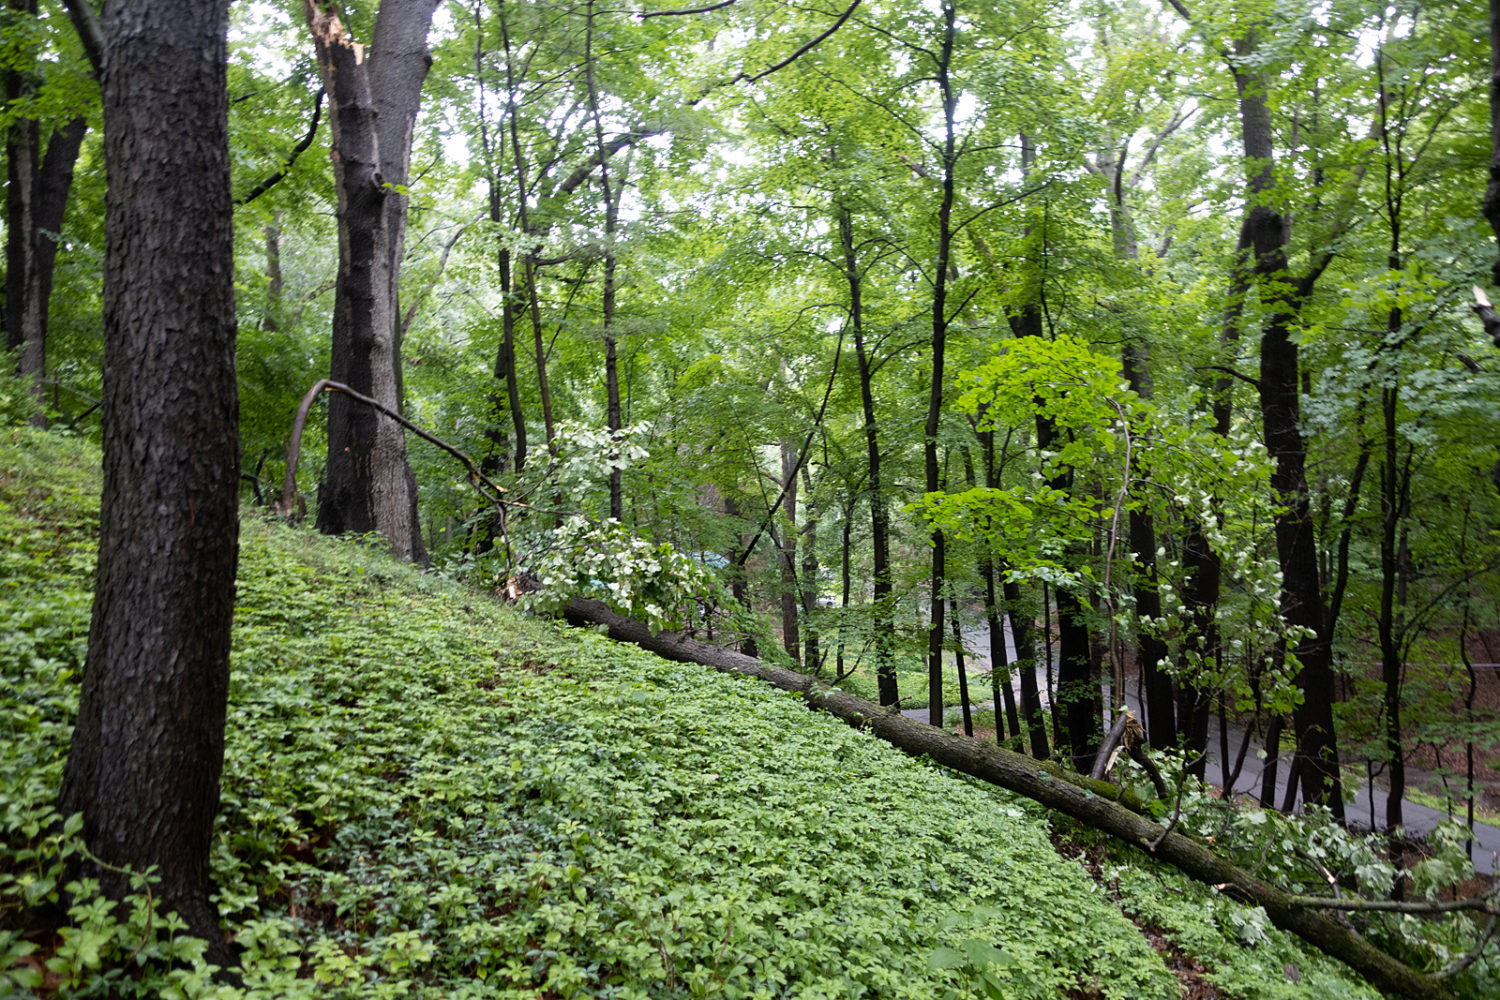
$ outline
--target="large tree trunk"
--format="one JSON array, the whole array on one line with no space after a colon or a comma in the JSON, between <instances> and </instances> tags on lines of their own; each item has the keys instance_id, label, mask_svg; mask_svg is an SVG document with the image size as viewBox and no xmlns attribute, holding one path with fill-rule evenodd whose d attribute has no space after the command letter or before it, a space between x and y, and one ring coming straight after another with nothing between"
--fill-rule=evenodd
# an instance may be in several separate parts
<instances>
[{"instance_id":1,"label":"large tree trunk","mask_svg":"<svg viewBox=\"0 0 1500 1000\"><path fill-rule=\"evenodd\" d=\"M759 678L783 690L800 692L812 708L825 710L912 754L1005 788L1142 849L1200 881L1220 889L1232 889L1265 909L1272 922L1352 967L1384 992L1417 998L1450 996L1441 982L1412 969L1374 947L1345 926L1295 902L1291 896L1216 855L1204 843L1164 828L1119 803L1124 793L1107 782L1091 780L1048 763L904 718L900 713L819 684L815 679L792 671L762 665L759 661L673 632L652 633L649 627L611 612L602 602L574 599L563 612L570 624L604 625L612 638L633 643L670 660L707 665L723 672Z\"/></svg>"},{"instance_id":2,"label":"large tree trunk","mask_svg":"<svg viewBox=\"0 0 1500 1000\"><path fill-rule=\"evenodd\" d=\"M320 72L332 102L332 153L338 199L339 267L332 341L331 378L400 411L400 382L398 280L407 215L407 185L414 121L430 60L425 39L437 0L385 0L376 18L373 43L368 49L348 36L337 15L304 0L304 12L316 47ZM425 563L428 557L419 530L415 481L408 464L402 427L371 409L338 394L329 401L327 470L320 495L317 527L325 533L380 532L398 558Z\"/></svg>"},{"instance_id":3,"label":"large tree trunk","mask_svg":"<svg viewBox=\"0 0 1500 1000\"><path fill-rule=\"evenodd\" d=\"M156 897L183 916L191 932L209 940L211 961L229 962L210 892L209 858L222 767L236 562L239 452L234 348L233 243L227 131L227 0L116 0L106 7L103 106L108 176L104 289L104 477L99 562L80 706L60 795L62 813L83 812L86 845L106 867L88 865L109 894L122 897L132 887L115 868L157 869Z\"/></svg>"}]
</instances>

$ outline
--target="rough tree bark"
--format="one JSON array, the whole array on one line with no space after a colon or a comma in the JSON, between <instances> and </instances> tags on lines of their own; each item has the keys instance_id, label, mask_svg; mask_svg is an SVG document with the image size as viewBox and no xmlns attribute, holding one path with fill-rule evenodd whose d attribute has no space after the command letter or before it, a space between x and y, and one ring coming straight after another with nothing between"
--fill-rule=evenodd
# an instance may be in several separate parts
<instances>
[{"instance_id":1,"label":"rough tree bark","mask_svg":"<svg viewBox=\"0 0 1500 1000\"><path fill-rule=\"evenodd\" d=\"M107 865L140 871L156 865L159 899L183 916L191 932L209 939L211 961L230 962L210 895L209 855L220 790L236 563L239 462L231 204L227 131L227 0L114 0L104 14L103 114L107 172L104 296L104 479L99 560L80 708L59 797L63 814L83 813L83 835L92 853ZM105 891L117 897L130 889L127 877L89 863Z\"/></svg>"},{"instance_id":2,"label":"rough tree bark","mask_svg":"<svg viewBox=\"0 0 1500 1000\"><path fill-rule=\"evenodd\" d=\"M604 625L613 639L633 643L669 660L702 664L723 672L759 678L780 689L799 692L812 708L825 710L912 754L1005 788L1142 849L1197 880L1238 895L1264 908L1272 922L1353 968L1386 994L1418 998L1444 998L1451 995L1441 981L1412 969L1373 946L1343 924L1319 914L1298 899L1214 854L1203 842L1166 829L1121 804L1121 789L1104 781L1096 782L1051 764L905 718L900 713L822 685L805 674L763 665L755 659L672 632L652 633L647 626L614 613L598 601L574 599L563 612L570 624Z\"/></svg>"},{"instance_id":3,"label":"rough tree bark","mask_svg":"<svg viewBox=\"0 0 1500 1000\"><path fill-rule=\"evenodd\" d=\"M438 0L385 0L376 16L373 43L368 47L350 38L337 14L306 0L303 5L331 106L332 154L338 199L339 266L332 340L331 378L400 410L398 275L407 218L407 184L415 114L431 59L425 39ZM417 516L416 484L407 461L404 436L400 425L337 395L329 402L327 474L320 493L317 529L326 533L381 532L398 558L424 563L428 560Z\"/></svg>"}]
</instances>

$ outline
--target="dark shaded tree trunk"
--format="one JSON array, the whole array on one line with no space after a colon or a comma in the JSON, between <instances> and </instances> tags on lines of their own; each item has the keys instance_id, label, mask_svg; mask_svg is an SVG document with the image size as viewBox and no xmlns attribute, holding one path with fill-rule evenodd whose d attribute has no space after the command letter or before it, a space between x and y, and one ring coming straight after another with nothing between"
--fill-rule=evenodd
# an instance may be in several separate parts
<instances>
[{"instance_id":1,"label":"dark shaded tree trunk","mask_svg":"<svg viewBox=\"0 0 1500 1000\"><path fill-rule=\"evenodd\" d=\"M18 352L17 373L30 381L38 404L46 405L46 333L57 246L75 166L88 123L81 115L51 134L43 156L40 123L32 118L19 118L13 121L6 137L7 182L6 205L6 275L4 323L7 347ZM35 77L19 68L3 72L5 102L16 103L30 96L35 86ZM9 0L10 9L24 16L36 16L36 0ZM39 414L32 422L44 427L47 419Z\"/></svg>"},{"instance_id":2,"label":"dark shaded tree trunk","mask_svg":"<svg viewBox=\"0 0 1500 1000\"><path fill-rule=\"evenodd\" d=\"M1222 584L1222 565L1199 520L1189 514L1183 539L1184 601L1190 630L1179 653L1179 678L1177 696L1177 735L1189 760L1188 771L1202 778L1206 772L1206 748L1211 697L1196 681L1203 668L1213 671L1223 657L1216 617ZM1221 347L1230 348L1239 342L1241 315L1251 276L1249 222L1242 225L1231 273L1227 299L1223 313L1220 339ZM1228 437L1233 414L1233 382L1227 374L1215 378L1210 399L1216 435Z\"/></svg>"},{"instance_id":3,"label":"dark shaded tree trunk","mask_svg":"<svg viewBox=\"0 0 1500 1000\"><path fill-rule=\"evenodd\" d=\"M1076 768L1084 773L1091 769L1094 749L1102 732L1102 717L1097 718L1092 648L1080 601L1072 594L1061 590L1056 592L1059 644L1057 683L1051 699L1055 746L1066 749ZM1044 288L1040 280L1034 296L1007 318L1014 337L1043 337L1045 320L1041 302ZM1051 419L1038 415L1035 421L1038 452L1049 451L1056 442L1056 429ZM1035 148L1029 135L1020 134L1022 175L1029 173L1035 163ZM1054 489L1071 492L1071 470L1061 470L1048 484ZM1031 708L1027 703L1027 670L1022 666L1023 713L1030 715ZM1045 745L1045 735L1035 732L1036 720L1033 716L1032 746ZM1048 646L1050 688L1050 624L1043 637ZM1047 587L1043 587L1043 611L1047 608ZM1013 584L1006 583L1006 594L1009 601ZM1029 680L1035 686L1034 670ZM1017 635L1018 650L1022 639Z\"/></svg>"},{"instance_id":4,"label":"dark shaded tree trunk","mask_svg":"<svg viewBox=\"0 0 1500 1000\"><path fill-rule=\"evenodd\" d=\"M955 171L959 155L956 140L957 95L950 73L956 37L957 16L955 6L950 2L943 4L944 29L935 67L935 79L941 91L944 119L944 142L942 164L942 193L938 211L937 256L933 266L934 282L932 301L932 367L928 407L924 430L925 491L933 494L942 488L937 442L943 399L946 335L949 322L947 296L953 237L952 213L956 195ZM931 531L930 615L928 629L929 723L940 728L943 723L943 643L945 629L944 602L946 539L940 528Z\"/></svg>"},{"instance_id":5,"label":"dark shaded tree trunk","mask_svg":"<svg viewBox=\"0 0 1500 1000\"><path fill-rule=\"evenodd\" d=\"M801 661L805 670L816 671L821 668L820 640L817 619L818 579L821 570L817 546L819 514L814 504L815 495L810 472L805 462L801 471L805 516L799 544L801 554L799 578L802 616L803 654Z\"/></svg>"},{"instance_id":6,"label":"dark shaded tree trunk","mask_svg":"<svg viewBox=\"0 0 1500 1000\"><path fill-rule=\"evenodd\" d=\"M616 316L618 259L615 244L619 212L625 182L623 175L616 181L610 174L610 150L605 141L600 101L596 78L596 60L594 49L596 6L589 0L585 37L584 64L590 109L596 141L596 157L599 167L604 212L603 249L604 270L601 294L601 323L605 349L606 412L607 428L617 436L623 427L618 366L618 333L615 323ZM610 517L617 521L623 520L623 488L621 468L615 464L609 473L608 484ZM793 513L794 503L789 503L789 513ZM797 660L797 652L792 650L793 659Z\"/></svg>"},{"instance_id":7,"label":"dark shaded tree trunk","mask_svg":"<svg viewBox=\"0 0 1500 1000\"><path fill-rule=\"evenodd\" d=\"M735 546L728 554L727 558L733 573L730 583L731 593L734 599L747 611L753 611L747 585L743 548L748 543L744 533L735 532ZM724 511L726 517L737 520L741 518L742 513L736 500L725 490ZM747 656L754 657L758 656L758 647L754 636L746 636L739 644L740 652Z\"/></svg>"},{"instance_id":8,"label":"dark shaded tree trunk","mask_svg":"<svg viewBox=\"0 0 1500 1000\"><path fill-rule=\"evenodd\" d=\"M873 370L867 350L863 320L863 273L859 267L854 239L852 214L841 206L838 212L840 240L850 300L850 323L855 343L869 481L872 559L872 627L879 701L882 705L895 705L899 698L893 654L895 634L889 544L890 532L873 395Z\"/></svg>"},{"instance_id":9,"label":"dark shaded tree trunk","mask_svg":"<svg viewBox=\"0 0 1500 1000\"><path fill-rule=\"evenodd\" d=\"M338 200L339 268L332 339L331 377L399 412L401 406L398 282L407 216L407 185L414 121L430 60L425 38L437 0L385 0L376 17L373 41L368 48L349 37L337 15L305 0L303 5L331 106L332 154ZM327 534L380 532L398 558L426 564L428 558L418 523L416 485L408 463L402 427L337 393L329 400L327 468L319 499L317 528Z\"/></svg>"},{"instance_id":10,"label":"dark shaded tree trunk","mask_svg":"<svg viewBox=\"0 0 1500 1000\"><path fill-rule=\"evenodd\" d=\"M977 558L977 570L984 583L984 604L990 647L991 683L996 722L997 742L1004 738L1007 723L1011 736L1021 736L1019 713L1010 678L1011 670L1005 635L1006 612L999 605L996 581L996 569L993 553L987 544L981 544ZM995 461L994 430L978 432L983 455L986 487L993 489L1000 485L1000 472ZM969 485L973 485L972 472Z\"/></svg>"},{"instance_id":11,"label":"dark shaded tree trunk","mask_svg":"<svg viewBox=\"0 0 1500 1000\"><path fill-rule=\"evenodd\" d=\"M37 208L41 156L39 123L34 119L21 117L14 120L6 132L5 147L7 165L5 262L6 270L4 322L7 347L18 352L18 373L32 381L32 391L40 403L45 403L44 372L44 345L40 334L45 321L45 302L40 298L39 271L36 255ZM3 72L4 101L10 106L26 100L35 88L35 79L19 67ZM35 18L36 0L8 0L8 7L19 16Z\"/></svg>"},{"instance_id":12,"label":"dark shaded tree trunk","mask_svg":"<svg viewBox=\"0 0 1500 1000\"><path fill-rule=\"evenodd\" d=\"M1174 746L1177 741L1173 679L1159 667L1169 651L1163 639L1137 627L1136 645L1148 733L1156 746ZM1106 144L1092 169L1107 180L1113 254L1119 260L1134 262L1140 260L1138 235L1126 196L1125 172L1128 146L1111 142ZM1128 513L1129 546L1133 554L1133 595L1137 617L1157 619L1161 614L1156 557L1156 531L1154 518L1147 512L1133 508ZM1154 387L1150 369L1150 347L1144 342L1128 338L1121 347L1122 370L1131 389L1144 400L1152 398ZM1123 704L1123 690L1114 694L1115 704ZM1138 478L1145 479L1148 473L1143 471Z\"/></svg>"},{"instance_id":13,"label":"dark shaded tree trunk","mask_svg":"<svg viewBox=\"0 0 1500 1000\"><path fill-rule=\"evenodd\" d=\"M1259 390L1264 442L1275 464L1270 481L1279 506L1275 519L1275 534L1282 577L1280 611L1288 623L1306 630L1294 649L1301 667L1297 678L1304 697L1293 713L1299 778L1305 803L1326 805L1342 820L1343 808L1332 708L1335 694L1331 643L1324 612L1313 519L1305 469L1306 446L1301 433L1299 348L1293 330L1297 312L1317 277L1316 270L1293 282L1289 273L1286 249L1290 238L1290 222L1264 200L1274 187L1274 140L1265 80L1237 68L1233 71L1240 104L1243 151L1250 174L1247 185L1251 206L1245 221L1266 316L1262 329ZM1236 43L1237 55L1248 58L1257 50L1253 32Z\"/></svg>"},{"instance_id":14,"label":"dark shaded tree trunk","mask_svg":"<svg viewBox=\"0 0 1500 1000\"><path fill-rule=\"evenodd\" d=\"M482 463L482 471L492 475L501 471L511 457L502 414L508 414L512 422L515 443L514 466L517 473L523 469L526 455L526 425L520 404L515 345L516 318L519 310L514 285L514 271L511 250L501 242L495 255L502 294L501 333L497 350L489 399L492 416L486 431L487 451ZM486 171L488 217L497 234L503 221L500 170L487 116L484 57L483 4L475 3L475 56L480 136ZM480 537L480 551L489 549L494 531L493 526Z\"/></svg>"},{"instance_id":15,"label":"dark shaded tree trunk","mask_svg":"<svg viewBox=\"0 0 1500 1000\"><path fill-rule=\"evenodd\" d=\"M1006 578L1002 585L1002 591L1017 653L1016 667L1020 690L1020 712L1025 725L1032 756L1040 760L1049 757L1049 747L1046 730L1046 718L1042 709L1036 673L1035 642L1032 636L1033 619L1024 611L1019 584Z\"/></svg>"},{"instance_id":16,"label":"dark shaded tree trunk","mask_svg":"<svg viewBox=\"0 0 1500 1000\"><path fill-rule=\"evenodd\" d=\"M1172 678L1161 666L1168 654L1167 644L1158 636L1138 627L1137 646L1146 712L1146 723L1150 741L1157 746L1174 746L1178 739L1175 719L1175 703ZM1133 591L1137 615L1141 618L1160 619L1161 611L1156 559L1157 539L1154 519L1145 511L1130 509L1128 517L1129 541L1135 563ZM1132 389L1143 399L1150 399L1154 391L1149 370L1149 349L1145 344L1127 343L1122 350L1122 367ZM1116 693L1115 702L1122 703L1122 693Z\"/></svg>"},{"instance_id":17,"label":"dark shaded tree trunk","mask_svg":"<svg viewBox=\"0 0 1500 1000\"><path fill-rule=\"evenodd\" d=\"M782 488L784 499L784 520L779 532L773 537L778 546L781 577L780 595L783 647L794 664L801 664L801 644L798 608L798 595L799 587L796 564L797 542L796 510L798 487L796 476L800 465L794 444L784 441L781 446Z\"/></svg>"},{"instance_id":18,"label":"dark shaded tree trunk","mask_svg":"<svg viewBox=\"0 0 1500 1000\"><path fill-rule=\"evenodd\" d=\"M1406 490L1398 455L1397 418L1400 383L1393 376L1381 390L1384 429L1384 446L1380 472L1382 513L1380 543L1381 581L1377 622L1377 630L1382 669L1383 705L1382 733L1389 777L1386 811L1386 827L1392 833L1402 826L1403 804L1405 789L1405 755L1401 727L1401 698L1404 664L1398 639L1398 580L1400 556L1399 536ZM1401 311L1393 308L1388 325L1396 332L1401 328Z\"/></svg>"},{"instance_id":19,"label":"dark shaded tree trunk","mask_svg":"<svg viewBox=\"0 0 1500 1000\"><path fill-rule=\"evenodd\" d=\"M838 210L838 242L843 253L844 278L849 286L849 324L853 331L853 352L859 372L859 401L864 419L864 444L865 462L870 470L870 543L872 616L870 626L874 641L874 670L880 705L895 705L899 697L895 685L895 661L891 654L895 644L895 616L891 608L891 520L886 512L885 485L880 468L879 428L874 417L874 374L864 337L864 278L853 241L853 215L841 206Z\"/></svg>"},{"instance_id":20,"label":"dark shaded tree trunk","mask_svg":"<svg viewBox=\"0 0 1500 1000\"><path fill-rule=\"evenodd\" d=\"M960 705L965 736L970 737L974 735L972 715L961 626L956 598L949 601L950 620L953 640L955 644L955 659L960 698Z\"/></svg>"},{"instance_id":21,"label":"dark shaded tree trunk","mask_svg":"<svg viewBox=\"0 0 1500 1000\"><path fill-rule=\"evenodd\" d=\"M1489 32L1491 59L1490 64L1489 97L1490 128L1492 148L1488 174L1488 181L1482 203L1482 212L1496 235L1497 245L1500 245L1500 0L1489 0ZM1492 266L1492 279L1495 285L1500 286L1500 259Z\"/></svg>"},{"instance_id":22,"label":"dark shaded tree trunk","mask_svg":"<svg viewBox=\"0 0 1500 1000\"><path fill-rule=\"evenodd\" d=\"M1052 707L1056 742L1061 746L1066 741L1067 752L1075 768L1085 773L1092 769L1093 757L1102 736L1102 717L1098 711L1095 660L1083 603L1070 591L1059 587L1055 592L1059 640L1057 688ZM1018 337L1042 337L1043 317L1039 306L1032 304L1020 309L1009 319L1013 334ZM1058 443L1055 426L1050 419L1039 415L1036 419L1038 452L1053 451ZM1053 489L1068 492L1073 488L1071 470L1062 470L1048 482Z\"/></svg>"},{"instance_id":23,"label":"dark shaded tree trunk","mask_svg":"<svg viewBox=\"0 0 1500 1000\"><path fill-rule=\"evenodd\" d=\"M227 126L227 0L117 0L106 7L103 102L107 175L104 294L104 478L99 563L79 712L59 797L64 815L82 811L88 848L106 865L158 871L157 897L184 917L190 932L208 939L210 961L231 963L209 894L212 831L220 794L237 549L239 460L233 281L234 268ZM110 869L91 866L106 891L118 898L130 890L129 880Z\"/></svg>"}]
</instances>

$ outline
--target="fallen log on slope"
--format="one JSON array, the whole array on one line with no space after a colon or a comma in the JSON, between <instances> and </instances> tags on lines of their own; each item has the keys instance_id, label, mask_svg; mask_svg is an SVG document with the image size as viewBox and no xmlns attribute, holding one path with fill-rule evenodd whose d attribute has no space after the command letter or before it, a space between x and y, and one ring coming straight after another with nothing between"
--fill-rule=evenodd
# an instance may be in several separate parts
<instances>
[{"instance_id":1,"label":"fallen log on slope","mask_svg":"<svg viewBox=\"0 0 1500 1000\"><path fill-rule=\"evenodd\" d=\"M1055 765L941 730L843 692L827 688L805 674L765 665L753 658L672 632L653 633L643 624L614 613L600 602L575 598L563 611L571 625L605 625L611 638L636 644L666 659L709 666L724 672L759 678L780 689L799 692L810 706L835 714L912 755L926 755L936 762L1019 794L1163 859L1194 879L1221 889L1232 887L1236 895L1262 907L1276 926L1292 933L1354 969L1384 993L1418 1000L1452 997L1440 979L1419 972L1373 946L1349 928L1299 904L1291 894L1261 880L1219 856L1198 840L1171 831L1099 793L1105 783L1063 774Z\"/></svg>"}]
</instances>

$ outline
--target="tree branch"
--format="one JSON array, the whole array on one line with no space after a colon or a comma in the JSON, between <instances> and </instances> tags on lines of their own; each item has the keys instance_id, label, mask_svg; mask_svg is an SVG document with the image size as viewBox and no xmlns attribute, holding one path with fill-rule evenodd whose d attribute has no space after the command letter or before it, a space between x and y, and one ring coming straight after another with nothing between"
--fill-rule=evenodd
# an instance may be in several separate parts
<instances>
[{"instance_id":1,"label":"tree branch","mask_svg":"<svg viewBox=\"0 0 1500 1000\"><path fill-rule=\"evenodd\" d=\"M1300 907L1346 911L1375 911L1414 914L1433 914L1471 910L1492 914L1496 913L1497 900L1492 896L1442 901L1411 901L1384 899L1332 898L1292 895L1287 898L1288 905Z\"/></svg>"},{"instance_id":2,"label":"tree branch","mask_svg":"<svg viewBox=\"0 0 1500 1000\"><path fill-rule=\"evenodd\" d=\"M235 202L236 206L243 206L253 201L287 176L298 158L313 142L320 122L323 103L326 91L320 88L315 99L315 108L311 123L306 134L290 151L281 168L266 177L246 195Z\"/></svg>"},{"instance_id":3,"label":"tree branch","mask_svg":"<svg viewBox=\"0 0 1500 1000\"><path fill-rule=\"evenodd\" d=\"M69 17L75 27L96 80L102 79L104 43L102 29L97 15L88 0L63 0Z\"/></svg>"},{"instance_id":4,"label":"tree branch","mask_svg":"<svg viewBox=\"0 0 1500 1000\"><path fill-rule=\"evenodd\" d=\"M443 246L439 259L436 273L430 282L424 284L407 309L400 322L400 330L403 340L410 327L416 314L445 270L452 249L468 229L469 223L462 224L449 240Z\"/></svg>"},{"instance_id":5,"label":"tree branch","mask_svg":"<svg viewBox=\"0 0 1500 1000\"><path fill-rule=\"evenodd\" d=\"M777 63L757 74L750 76L742 72L732 79L729 83L736 83L742 80L754 83L789 65L835 33L852 15L863 0L855 0L839 17L832 26L802 46L785 59Z\"/></svg>"},{"instance_id":6,"label":"tree branch","mask_svg":"<svg viewBox=\"0 0 1500 1000\"><path fill-rule=\"evenodd\" d=\"M1482 321L1485 332L1491 335L1492 339L1496 346L1500 346L1500 317L1493 308L1484 291L1478 286L1473 286L1473 292L1475 303L1473 309Z\"/></svg>"},{"instance_id":7,"label":"tree branch","mask_svg":"<svg viewBox=\"0 0 1500 1000\"><path fill-rule=\"evenodd\" d=\"M651 12L639 12L635 15L642 20L655 17L672 16L686 16L711 12L731 6L738 0L721 0L721 2L706 6L694 8L679 9Z\"/></svg>"},{"instance_id":8,"label":"tree branch","mask_svg":"<svg viewBox=\"0 0 1500 1000\"><path fill-rule=\"evenodd\" d=\"M310 408L316 397L326 391L342 393L394 420L406 429L458 459L468 471L470 484L488 501L499 508L507 504L500 495L508 491L487 477L468 456L457 448L413 424L399 413L341 383L326 379L316 382L303 399L296 414L287 452L287 463L281 500L273 508L279 515L291 517L298 506L296 480L296 471L302 435ZM484 487L488 487L493 493L486 493Z\"/></svg>"}]
</instances>

